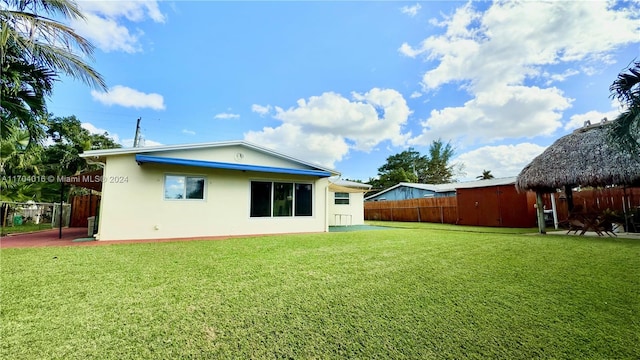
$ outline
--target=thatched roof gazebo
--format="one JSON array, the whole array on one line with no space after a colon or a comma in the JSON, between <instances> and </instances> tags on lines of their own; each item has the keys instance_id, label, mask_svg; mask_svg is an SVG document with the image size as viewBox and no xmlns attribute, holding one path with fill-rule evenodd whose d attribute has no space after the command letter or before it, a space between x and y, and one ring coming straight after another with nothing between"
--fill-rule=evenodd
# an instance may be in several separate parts
<instances>
[{"instance_id":1,"label":"thatched roof gazebo","mask_svg":"<svg viewBox=\"0 0 640 360\"><path fill-rule=\"evenodd\" d=\"M516 188L520 191L531 190L537 192L538 216L540 220L543 215L542 202L542 193L550 193L562 188L567 192L567 198L570 209L572 208L571 188L578 185L583 186L603 187L609 185L634 185L640 183L640 156L615 145L610 142L610 123L605 120L598 124L585 126L559 139L538 156L519 173L516 182ZM545 233L543 220L539 232Z\"/></svg>"}]
</instances>

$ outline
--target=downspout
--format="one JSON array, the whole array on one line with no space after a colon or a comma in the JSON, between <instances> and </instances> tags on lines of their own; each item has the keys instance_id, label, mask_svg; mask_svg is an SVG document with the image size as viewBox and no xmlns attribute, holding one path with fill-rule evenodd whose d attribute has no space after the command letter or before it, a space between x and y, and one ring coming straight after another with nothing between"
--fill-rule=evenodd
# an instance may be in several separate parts
<instances>
[{"instance_id":1,"label":"downspout","mask_svg":"<svg viewBox=\"0 0 640 360\"><path fill-rule=\"evenodd\" d=\"M325 232L329 232L329 181L327 180L325 188L325 207L324 226Z\"/></svg>"},{"instance_id":2,"label":"downspout","mask_svg":"<svg viewBox=\"0 0 640 360\"><path fill-rule=\"evenodd\" d=\"M100 240L100 234L102 226L102 222L99 218L104 202L102 198L102 194L104 193L104 187L107 183L103 181L101 191L100 190L101 200L99 206L96 210L96 214L95 215L97 223L97 228L93 236L95 240ZM103 169L103 175L101 180L104 179L106 168L106 157L103 162L95 160L91 160L90 158L87 158L87 163L96 165ZM98 159L98 157L95 158ZM95 224L94 227L95 230Z\"/></svg>"}]
</instances>

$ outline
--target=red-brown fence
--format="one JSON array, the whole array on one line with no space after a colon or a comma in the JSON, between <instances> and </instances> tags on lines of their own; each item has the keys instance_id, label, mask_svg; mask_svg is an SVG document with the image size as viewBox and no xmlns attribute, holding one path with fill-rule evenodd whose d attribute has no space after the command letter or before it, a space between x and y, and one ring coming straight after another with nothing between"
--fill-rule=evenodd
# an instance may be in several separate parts
<instances>
[{"instance_id":1,"label":"red-brown fence","mask_svg":"<svg viewBox=\"0 0 640 360\"><path fill-rule=\"evenodd\" d=\"M456 224L457 219L457 206L455 197L441 197L439 198L424 198L393 201L365 202L364 206L365 216L365 220L396 221L426 222Z\"/></svg>"},{"instance_id":2,"label":"red-brown fence","mask_svg":"<svg viewBox=\"0 0 640 360\"><path fill-rule=\"evenodd\" d=\"M80 196L74 196L71 200L71 217L69 227L88 227L88 217L92 216L96 216L99 208L100 196L96 195L84 195Z\"/></svg>"},{"instance_id":3,"label":"red-brown fence","mask_svg":"<svg viewBox=\"0 0 640 360\"><path fill-rule=\"evenodd\" d=\"M594 212L600 212L608 209L622 214L626 212L630 209L634 209L640 207L640 187L629 188L614 187L612 188L599 188L572 192L574 206L581 206L583 209ZM556 208L559 220L568 219L568 207L566 194L563 192L559 193L555 193ZM543 197L546 209L552 209L551 203L550 194L545 194Z\"/></svg>"},{"instance_id":4,"label":"red-brown fence","mask_svg":"<svg viewBox=\"0 0 640 360\"><path fill-rule=\"evenodd\" d=\"M391 201L364 202L365 220L424 222L456 224L459 217L457 197L426 198ZM603 211L608 209L622 214L628 210L640 207L640 188L627 188L615 187L613 188L591 189L573 192L573 199L574 205L581 205L585 209L593 211ZM560 221L568 219L568 207L565 193L555 193L557 215ZM552 209L550 194L544 194L545 209ZM530 215L535 220L535 210L531 210ZM528 205L533 206L534 201L528 201ZM535 195L527 196L534 199ZM502 204L507 206L510 204Z\"/></svg>"}]
</instances>

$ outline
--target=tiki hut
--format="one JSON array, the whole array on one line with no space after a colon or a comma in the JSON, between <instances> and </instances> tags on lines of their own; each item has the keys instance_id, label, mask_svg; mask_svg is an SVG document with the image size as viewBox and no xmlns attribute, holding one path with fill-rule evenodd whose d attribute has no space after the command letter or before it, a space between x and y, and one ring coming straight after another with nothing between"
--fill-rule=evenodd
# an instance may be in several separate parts
<instances>
[{"instance_id":1,"label":"tiki hut","mask_svg":"<svg viewBox=\"0 0 640 360\"><path fill-rule=\"evenodd\" d=\"M601 123L593 125L587 124L583 127L559 139L538 156L520 172L516 180L516 188L520 191L531 190L537 192L538 215L540 220L543 215L542 202L542 193L549 193L554 192L558 189L565 189L570 210L572 206L571 188L579 185L584 186L602 187L609 185L635 185L640 183L640 156L611 143L609 133L611 129L610 123L604 119ZM540 233L544 233L544 221L540 222Z\"/></svg>"}]
</instances>

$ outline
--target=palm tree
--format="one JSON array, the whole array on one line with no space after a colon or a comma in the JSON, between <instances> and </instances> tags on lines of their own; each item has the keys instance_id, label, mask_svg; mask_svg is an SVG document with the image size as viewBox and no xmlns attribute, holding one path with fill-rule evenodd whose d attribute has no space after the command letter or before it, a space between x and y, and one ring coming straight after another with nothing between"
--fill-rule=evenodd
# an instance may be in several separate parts
<instances>
[{"instance_id":1,"label":"palm tree","mask_svg":"<svg viewBox=\"0 0 640 360\"><path fill-rule=\"evenodd\" d=\"M27 130L31 141L38 142L43 138L44 134L40 126L39 118L46 116L46 97L51 94L56 74L46 68L28 63L20 57L15 46L7 46L3 54L4 62L0 77L1 94L0 103L0 137L3 141L10 137L13 132L20 130Z\"/></svg>"},{"instance_id":2,"label":"palm tree","mask_svg":"<svg viewBox=\"0 0 640 360\"><path fill-rule=\"evenodd\" d=\"M623 71L613 83L610 87L611 97L620 101L624 107L624 111L618 116L613 124L613 129L612 133L613 141L633 150L640 151L640 61L636 61L628 68L628 72Z\"/></svg>"},{"instance_id":3,"label":"palm tree","mask_svg":"<svg viewBox=\"0 0 640 360\"><path fill-rule=\"evenodd\" d=\"M0 56L4 70L7 47L14 46L25 61L38 67L42 67L50 70L57 74L61 72L97 88L106 89L106 85L101 75L83 60L83 56L91 58L94 47L84 38L75 33L72 28L50 18L55 16L71 19L84 19L83 15L75 2L68 0L3 0L5 5L0 12L0 23L2 27L0 34Z\"/></svg>"},{"instance_id":4,"label":"palm tree","mask_svg":"<svg viewBox=\"0 0 640 360\"><path fill-rule=\"evenodd\" d=\"M484 180L493 179L494 177L490 170L483 170L482 175L477 176L476 179L480 180Z\"/></svg>"},{"instance_id":5,"label":"palm tree","mask_svg":"<svg viewBox=\"0 0 640 360\"><path fill-rule=\"evenodd\" d=\"M78 79L95 88L106 89L106 85L101 75L84 61L83 57L91 57L94 47L85 39L74 32L72 28L50 18L55 17L78 19L83 17L76 3L70 0L2 0L0 7L0 58L1 92L0 115L2 122L0 131L4 134L12 133L10 126L29 131L31 140L36 141L38 134L34 133L38 127L38 119L46 115L46 96L51 95L54 81L62 74Z\"/></svg>"}]
</instances>

